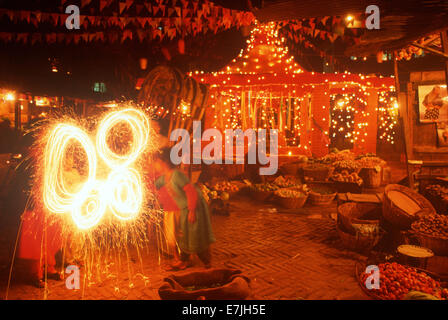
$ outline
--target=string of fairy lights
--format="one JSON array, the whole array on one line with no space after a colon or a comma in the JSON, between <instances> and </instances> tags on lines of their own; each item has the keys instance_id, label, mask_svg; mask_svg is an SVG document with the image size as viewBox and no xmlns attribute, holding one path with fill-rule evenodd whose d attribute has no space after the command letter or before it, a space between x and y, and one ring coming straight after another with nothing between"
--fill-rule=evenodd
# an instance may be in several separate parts
<instances>
[{"instance_id":1,"label":"string of fairy lights","mask_svg":"<svg viewBox=\"0 0 448 320\"><path fill-rule=\"evenodd\" d=\"M209 107L211 112L209 127L222 130L243 128L268 129L277 129L285 138L286 145L307 150L311 149L312 132L318 130L329 140L324 144L329 147L338 136L352 144L367 142L368 130L372 110L367 101L373 87L378 93L378 103L375 107L378 117L378 138L386 143L395 144L398 108L393 96L394 86L383 84L374 86L369 77L359 74L357 79L349 72L337 74L341 81L333 81L334 73L314 83L294 82L298 76L303 76L304 72L289 52L285 39L279 35L279 29L277 23L255 24L248 41L247 45L230 64L222 70L207 75L202 71L190 72L190 76L202 83L208 83L210 87ZM329 97L330 105L322 105L322 113L317 114L319 108L315 106L311 107L314 90L324 88L323 94ZM190 105L181 102L170 116L179 117L182 122L192 118ZM159 108L156 115L168 115L170 111ZM311 79L318 74L309 72ZM260 50L266 51L260 56Z\"/></svg>"},{"instance_id":2,"label":"string of fairy lights","mask_svg":"<svg viewBox=\"0 0 448 320\"><path fill-rule=\"evenodd\" d=\"M381 140L394 145L397 135L398 115L399 106L397 100L395 96L388 92L381 92L379 95L377 110L378 114L378 138Z\"/></svg>"}]
</instances>

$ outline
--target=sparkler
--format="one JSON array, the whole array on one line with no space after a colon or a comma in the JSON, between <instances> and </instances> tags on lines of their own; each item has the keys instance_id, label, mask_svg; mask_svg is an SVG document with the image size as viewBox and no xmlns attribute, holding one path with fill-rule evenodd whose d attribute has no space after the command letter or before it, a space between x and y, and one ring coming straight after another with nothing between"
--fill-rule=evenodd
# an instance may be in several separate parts
<instances>
[{"instance_id":1,"label":"sparkler","mask_svg":"<svg viewBox=\"0 0 448 320\"><path fill-rule=\"evenodd\" d=\"M142 180L138 171L131 167L146 148L149 137L149 120L143 113L135 109L130 108L110 113L101 121L96 138L96 149L89 135L78 127L68 124L58 124L53 130L49 136L45 150L44 179L43 197L45 205L50 212L61 214L70 214L76 226L82 230L90 229L98 225L109 209L115 217L122 221L127 221L135 219L141 210L143 202L143 189ZM89 169L86 181L76 183L80 190L76 192L70 190L77 186L69 186L64 177L64 162L66 158L67 149L71 144L76 142L80 144L87 157L87 161ZM108 146L107 139L113 127L125 122L130 127L133 139L128 153L124 155L117 154ZM97 168L98 164L97 153L110 170L106 181L97 180Z\"/></svg>"},{"instance_id":2,"label":"sparkler","mask_svg":"<svg viewBox=\"0 0 448 320\"><path fill-rule=\"evenodd\" d=\"M149 133L149 122L146 116L142 112L135 109L126 109L109 114L101 123L99 127L96 142L99 156L104 160L111 169L122 168L130 166L140 155L143 150L147 145ZM125 155L120 155L110 149L107 143L107 137L113 127L123 122L128 124L131 129L134 141L131 145L131 149L129 153Z\"/></svg>"},{"instance_id":3,"label":"sparkler","mask_svg":"<svg viewBox=\"0 0 448 320\"><path fill-rule=\"evenodd\" d=\"M96 174L97 158L94 146L91 142L89 136L79 128L68 124L58 124L50 134L45 150L44 157L44 178L43 197L44 203L48 210L54 213L62 214L72 211L74 201L75 197L80 198L76 195L87 195L93 187ZM70 191L64 180L63 173L63 163L66 150L69 144L75 141L79 143L86 153L89 167L88 176L81 191L75 193Z\"/></svg>"}]
</instances>

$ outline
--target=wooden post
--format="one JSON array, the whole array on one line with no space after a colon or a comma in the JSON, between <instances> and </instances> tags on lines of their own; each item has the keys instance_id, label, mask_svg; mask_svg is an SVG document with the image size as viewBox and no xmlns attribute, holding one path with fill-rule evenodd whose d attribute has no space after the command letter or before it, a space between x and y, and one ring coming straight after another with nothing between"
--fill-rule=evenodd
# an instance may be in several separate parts
<instances>
[{"instance_id":1,"label":"wooden post","mask_svg":"<svg viewBox=\"0 0 448 320\"><path fill-rule=\"evenodd\" d=\"M443 52L446 54L448 54L448 30L445 30L440 33L441 40ZM445 74L445 81L447 84L447 89L448 87L448 59L445 59L445 64L444 68Z\"/></svg>"}]
</instances>

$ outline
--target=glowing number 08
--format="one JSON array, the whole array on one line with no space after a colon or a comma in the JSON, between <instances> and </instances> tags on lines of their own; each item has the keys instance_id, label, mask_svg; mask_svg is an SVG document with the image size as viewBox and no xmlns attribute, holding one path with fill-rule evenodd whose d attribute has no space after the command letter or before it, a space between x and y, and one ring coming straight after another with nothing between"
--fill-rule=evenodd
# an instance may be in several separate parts
<instances>
[{"instance_id":1,"label":"glowing number 08","mask_svg":"<svg viewBox=\"0 0 448 320\"><path fill-rule=\"evenodd\" d=\"M81 229L88 229L98 224L108 208L119 220L132 220L138 215L143 201L143 195L141 178L138 172L131 167L146 147L148 140L149 121L143 113L135 109L126 109L108 114L99 125L96 141L96 148L86 133L76 126L65 124L58 124L50 135L46 145L44 157L44 178L43 197L44 203L48 210L54 213L70 213L76 225ZM89 167L87 178L79 192L75 193L70 192L64 180L62 168L66 148L72 140L77 141L85 151ZM107 137L113 127L122 122L128 123L134 137L128 154L122 155L117 154L110 149L107 143ZM111 170L106 181L100 181L96 179L97 163L98 163L97 154Z\"/></svg>"}]
</instances>

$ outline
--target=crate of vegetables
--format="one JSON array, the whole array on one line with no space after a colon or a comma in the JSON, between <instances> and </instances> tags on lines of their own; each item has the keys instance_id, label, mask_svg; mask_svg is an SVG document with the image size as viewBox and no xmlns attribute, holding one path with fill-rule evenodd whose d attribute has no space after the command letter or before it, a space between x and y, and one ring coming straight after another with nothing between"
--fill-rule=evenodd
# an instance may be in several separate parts
<instances>
[{"instance_id":1,"label":"crate of vegetables","mask_svg":"<svg viewBox=\"0 0 448 320\"><path fill-rule=\"evenodd\" d=\"M374 299L383 300L448 300L448 289L443 288L443 284L438 276L423 270L402 265L395 262L390 263L382 263L378 264L379 272L379 289L367 289L366 282L371 274L365 273L366 265L356 264L356 274L359 284L365 293Z\"/></svg>"},{"instance_id":2,"label":"crate of vegetables","mask_svg":"<svg viewBox=\"0 0 448 320\"><path fill-rule=\"evenodd\" d=\"M274 192L275 197L275 201L282 206L289 209L300 208L304 205L308 197L308 191L305 186L302 188L283 188L278 190Z\"/></svg>"},{"instance_id":3,"label":"crate of vegetables","mask_svg":"<svg viewBox=\"0 0 448 320\"><path fill-rule=\"evenodd\" d=\"M413 232L416 236L421 246L431 249L435 254L443 256L448 256L448 216L441 215L434 213L433 214L422 216L416 221L412 223L411 228Z\"/></svg>"}]
</instances>

